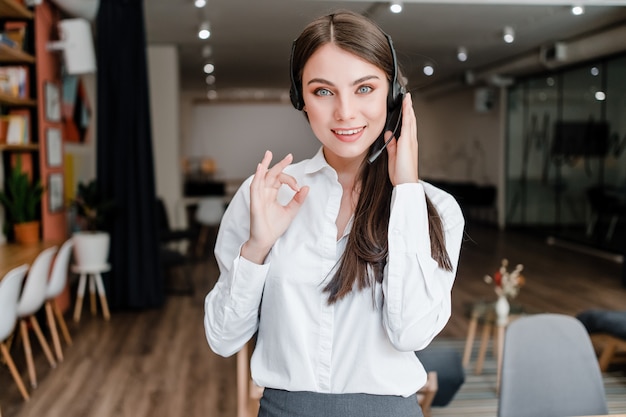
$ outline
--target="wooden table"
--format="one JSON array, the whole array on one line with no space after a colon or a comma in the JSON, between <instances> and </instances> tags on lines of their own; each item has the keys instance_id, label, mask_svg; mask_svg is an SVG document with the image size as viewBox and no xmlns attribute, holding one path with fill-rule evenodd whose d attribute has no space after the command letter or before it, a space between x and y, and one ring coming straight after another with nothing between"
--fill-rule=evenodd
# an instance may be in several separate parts
<instances>
[{"instance_id":1,"label":"wooden table","mask_svg":"<svg viewBox=\"0 0 626 417\"><path fill-rule=\"evenodd\" d=\"M40 242L30 244L18 244L16 243L0 244L0 280L12 269L23 264L27 264L31 265L40 252L43 250L56 245L58 246L63 242Z\"/></svg>"}]
</instances>

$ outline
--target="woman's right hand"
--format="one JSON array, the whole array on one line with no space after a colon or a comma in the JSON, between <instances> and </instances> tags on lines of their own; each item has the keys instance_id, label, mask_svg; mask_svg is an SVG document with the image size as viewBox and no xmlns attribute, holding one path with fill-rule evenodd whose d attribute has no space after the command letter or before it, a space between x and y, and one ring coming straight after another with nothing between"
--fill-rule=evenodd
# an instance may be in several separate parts
<instances>
[{"instance_id":1,"label":"woman's right hand","mask_svg":"<svg viewBox=\"0 0 626 417\"><path fill-rule=\"evenodd\" d=\"M282 172L292 162L293 156L289 154L271 168L269 167L273 154L267 150L263 159L258 165L253 179L250 186L250 237L241 248L241 256L258 264L262 264L276 241L286 230L291 223L308 194L309 186L299 187L295 178ZM284 206L277 201L278 190L284 183L296 192L292 199Z\"/></svg>"}]
</instances>

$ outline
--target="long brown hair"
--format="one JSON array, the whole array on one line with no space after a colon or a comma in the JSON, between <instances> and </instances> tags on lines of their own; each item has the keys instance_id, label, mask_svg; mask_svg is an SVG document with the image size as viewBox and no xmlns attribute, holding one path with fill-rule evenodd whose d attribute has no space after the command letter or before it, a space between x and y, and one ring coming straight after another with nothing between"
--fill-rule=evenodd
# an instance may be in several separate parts
<instances>
[{"instance_id":1,"label":"long brown hair","mask_svg":"<svg viewBox=\"0 0 626 417\"><path fill-rule=\"evenodd\" d=\"M388 232L391 198L393 186L389 178L388 167L388 158L385 152L371 164L364 160L360 168L355 187L359 187L359 195L352 226L345 251L331 280L323 289L329 294L328 299L329 304L335 303L351 292L356 284L359 290L373 285L374 280L381 283L388 253ZM363 16L350 11L339 11L332 14L318 18L305 27L301 35L296 39L292 57L293 74L299 87L302 82L302 71L306 62L318 48L328 43L332 43L349 52L384 70L390 81L394 71L392 53L385 34L374 22ZM445 247L445 238L442 222L436 209L427 195L426 200L432 256L441 268L452 271L452 266Z\"/></svg>"}]
</instances>

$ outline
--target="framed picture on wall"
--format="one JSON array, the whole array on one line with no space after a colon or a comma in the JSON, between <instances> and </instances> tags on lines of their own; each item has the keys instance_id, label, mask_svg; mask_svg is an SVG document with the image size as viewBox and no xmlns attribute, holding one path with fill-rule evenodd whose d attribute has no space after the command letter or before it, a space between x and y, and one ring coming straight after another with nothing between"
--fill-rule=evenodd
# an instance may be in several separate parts
<instances>
[{"instance_id":1,"label":"framed picture on wall","mask_svg":"<svg viewBox=\"0 0 626 417\"><path fill-rule=\"evenodd\" d=\"M48 175L48 185L49 207L49 211L53 213L59 211L63 209L63 173L53 173Z\"/></svg>"},{"instance_id":2,"label":"framed picture on wall","mask_svg":"<svg viewBox=\"0 0 626 417\"><path fill-rule=\"evenodd\" d=\"M45 109L45 116L48 121L53 122L61 122L61 98L60 87L56 82L46 81L44 87Z\"/></svg>"},{"instance_id":3,"label":"framed picture on wall","mask_svg":"<svg viewBox=\"0 0 626 417\"><path fill-rule=\"evenodd\" d=\"M62 143L61 130L57 128L48 128L46 131L46 149L47 163L49 167L58 167L62 165Z\"/></svg>"}]
</instances>

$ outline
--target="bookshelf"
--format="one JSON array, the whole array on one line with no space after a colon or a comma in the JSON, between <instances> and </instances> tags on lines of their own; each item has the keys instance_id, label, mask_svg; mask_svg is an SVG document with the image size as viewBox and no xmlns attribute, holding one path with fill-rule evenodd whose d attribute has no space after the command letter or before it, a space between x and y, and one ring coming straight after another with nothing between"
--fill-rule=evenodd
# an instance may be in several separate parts
<instances>
[{"instance_id":1,"label":"bookshelf","mask_svg":"<svg viewBox=\"0 0 626 417\"><path fill-rule=\"evenodd\" d=\"M34 55L19 48L15 48L5 44L0 44L0 66L9 65L24 65L32 67L36 63L36 59ZM16 0L0 0L0 18L3 22L12 20L23 21L31 23L34 16L32 12ZM3 109L2 114L9 112L14 108L24 108L29 109L32 114L37 105L37 101L30 97L17 97L0 91L0 105ZM38 149L33 134L34 126L32 122L28 129L31 133L31 143L22 145L12 145L0 144L0 151L12 151L16 152L23 151L33 151ZM33 81L30 79L25 81L30 85ZM33 77L32 70L29 78Z\"/></svg>"},{"instance_id":2,"label":"bookshelf","mask_svg":"<svg viewBox=\"0 0 626 417\"><path fill-rule=\"evenodd\" d=\"M32 55L15 48L9 46L4 44L0 44L0 63L20 63L31 64L35 63L35 57ZM6 0L0 0L1 1L8 1Z\"/></svg>"},{"instance_id":3,"label":"bookshelf","mask_svg":"<svg viewBox=\"0 0 626 417\"><path fill-rule=\"evenodd\" d=\"M0 153L5 179L15 161L16 157L20 156L25 170L31 172L33 181L41 179L39 135L37 128L37 118L38 108L35 70L37 61L33 42L34 24L34 13L17 0L0 0L0 29L6 37L5 30L8 24L24 26L24 39L15 46L0 42L0 67L23 67L26 72L25 80L22 75L17 78L5 85L0 93L0 113L3 118L21 114L25 116L25 127L21 128L29 135L23 137L23 143L6 143L8 132L4 131L2 143L0 143ZM3 76L13 77L9 69ZM18 78L20 84L13 84ZM4 218L3 222L9 221L8 217ZM8 232L7 237L11 237L12 233ZM42 216L38 215L39 220L43 220ZM6 187L3 183L2 188Z\"/></svg>"},{"instance_id":4,"label":"bookshelf","mask_svg":"<svg viewBox=\"0 0 626 417\"><path fill-rule=\"evenodd\" d=\"M21 19L33 19L33 13L21 4L14 0L0 0L0 15L2 18Z\"/></svg>"}]
</instances>

